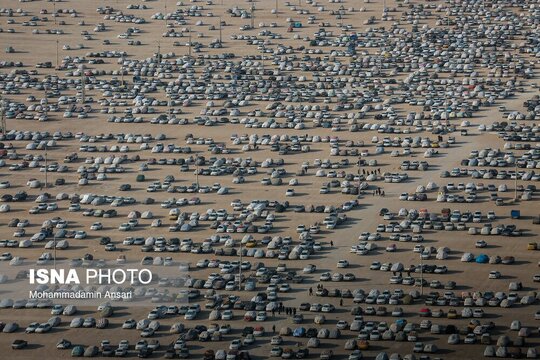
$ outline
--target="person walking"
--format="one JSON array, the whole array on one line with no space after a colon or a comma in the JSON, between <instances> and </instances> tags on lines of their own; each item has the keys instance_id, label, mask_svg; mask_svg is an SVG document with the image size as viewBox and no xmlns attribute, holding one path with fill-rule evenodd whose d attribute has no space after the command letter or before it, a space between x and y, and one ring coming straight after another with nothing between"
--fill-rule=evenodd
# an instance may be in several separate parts
<instances>
[{"instance_id":1,"label":"person walking","mask_svg":"<svg viewBox=\"0 0 540 360\"><path fill-rule=\"evenodd\" d=\"M276 328L275 323L273 326L272 324L272 330L274 335L276 332Z\"/></svg>"}]
</instances>

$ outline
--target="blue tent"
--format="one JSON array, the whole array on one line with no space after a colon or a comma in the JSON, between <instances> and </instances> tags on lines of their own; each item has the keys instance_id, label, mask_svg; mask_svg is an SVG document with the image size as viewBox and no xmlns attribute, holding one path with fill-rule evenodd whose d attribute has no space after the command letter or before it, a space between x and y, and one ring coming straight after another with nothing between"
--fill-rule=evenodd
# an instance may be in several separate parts
<instances>
[{"instance_id":1,"label":"blue tent","mask_svg":"<svg viewBox=\"0 0 540 360\"><path fill-rule=\"evenodd\" d=\"M300 328L296 328L293 332L293 336L296 337L304 337L306 332L306 329L302 327L298 327Z\"/></svg>"},{"instance_id":2,"label":"blue tent","mask_svg":"<svg viewBox=\"0 0 540 360\"><path fill-rule=\"evenodd\" d=\"M398 319L395 322L398 326L403 327L407 324L407 320L402 318Z\"/></svg>"},{"instance_id":3,"label":"blue tent","mask_svg":"<svg viewBox=\"0 0 540 360\"><path fill-rule=\"evenodd\" d=\"M476 258L476 263L488 263L489 261L489 257L485 254L479 254Z\"/></svg>"}]
</instances>

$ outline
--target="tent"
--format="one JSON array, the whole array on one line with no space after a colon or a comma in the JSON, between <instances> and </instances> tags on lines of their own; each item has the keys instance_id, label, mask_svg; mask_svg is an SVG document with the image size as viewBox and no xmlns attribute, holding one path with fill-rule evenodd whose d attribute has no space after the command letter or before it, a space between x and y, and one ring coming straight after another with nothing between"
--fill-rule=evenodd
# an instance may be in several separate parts
<instances>
[{"instance_id":1,"label":"tent","mask_svg":"<svg viewBox=\"0 0 540 360\"><path fill-rule=\"evenodd\" d=\"M355 339L350 339L348 340L347 340L344 346L344 349L347 350L355 350L357 347L357 343Z\"/></svg>"},{"instance_id":2,"label":"tent","mask_svg":"<svg viewBox=\"0 0 540 360\"><path fill-rule=\"evenodd\" d=\"M290 336L292 332L290 328L288 327L282 327L280 330L279 335L284 336Z\"/></svg>"},{"instance_id":3,"label":"tent","mask_svg":"<svg viewBox=\"0 0 540 360\"><path fill-rule=\"evenodd\" d=\"M169 331L169 332L174 334L178 334L184 331L184 325L181 323L174 323L171 327Z\"/></svg>"},{"instance_id":4,"label":"tent","mask_svg":"<svg viewBox=\"0 0 540 360\"><path fill-rule=\"evenodd\" d=\"M496 353L496 357L504 358L508 357L508 350L506 346L501 346L497 348Z\"/></svg>"},{"instance_id":5,"label":"tent","mask_svg":"<svg viewBox=\"0 0 540 360\"><path fill-rule=\"evenodd\" d=\"M435 183L431 181L427 184L426 189L428 191L436 190L438 187L439 186Z\"/></svg>"},{"instance_id":6,"label":"tent","mask_svg":"<svg viewBox=\"0 0 540 360\"><path fill-rule=\"evenodd\" d=\"M489 257L485 254L479 254L476 258L476 263L479 263L484 264L489 262Z\"/></svg>"},{"instance_id":7,"label":"tent","mask_svg":"<svg viewBox=\"0 0 540 360\"><path fill-rule=\"evenodd\" d=\"M358 320L353 320L350 325L350 328L348 328L352 331L360 331L362 329L363 323L362 321Z\"/></svg>"},{"instance_id":8,"label":"tent","mask_svg":"<svg viewBox=\"0 0 540 360\"><path fill-rule=\"evenodd\" d=\"M136 219L141 217L141 213L138 211L132 211L128 214L127 218L130 219Z\"/></svg>"},{"instance_id":9,"label":"tent","mask_svg":"<svg viewBox=\"0 0 540 360\"><path fill-rule=\"evenodd\" d=\"M395 272L399 272L404 270L404 267L402 263L398 262L394 264L393 264L390 271Z\"/></svg>"},{"instance_id":10,"label":"tent","mask_svg":"<svg viewBox=\"0 0 540 360\"><path fill-rule=\"evenodd\" d=\"M113 306L104 306L100 313L103 318L109 317L113 315L114 311L112 307Z\"/></svg>"},{"instance_id":11,"label":"tent","mask_svg":"<svg viewBox=\"0 0 540 360\"><path fill-rule=\"evenodd\" d=\"M382 337L383 340L387 340L387 341L395 339L394 338L394 332L391 330L387 330L383 332Z\"/></svg>"},{"instance_id":12,"label":"tent","mask_svg":"<svg viewBox=\"0 0 540 360\"><path fill-rule=\"evenodd\" d=\"M340 338L341 334L341 331L338 329L330 329L329 336L327 336L331 339L336 339Z\"/></svg>"},{"instance_id":13,"label":"tent","mask_svg":"<svg viewBox=\"0 0 540 360\"><path fill-rule=\"evenodd\" d=\"M436 353L438 351L438 347L434 344L426 344L424 347L424 352L429 353Z\"/></svg>"},{"instance_id":14,"label":"tent","mask_svg":"<svg viewBox=\"0 0 540 360\"><path fill-rule=\"evenodd\" d=\"M494 357L496 353L495 347L490 345L487 345L484 351L484 357Z\"/></svg>"},{"instance_id":15,"label":"tent","mask_svg":"<svg viewBox=\"0 0 540 360\"><path fill-rule=\"evenodd\" d=\"M318 331L317 338L321 339L325 339L328 338L329 334L329 330L325 328L322 328Z\"/></svg>"},{"instance_id":16,"label":"tent","mask_svg":"<svg viewBox=\"0 0 540 360\"><path fill-rule=\"evenodd\" d=\"M447 342L452 345L456 345L460 343L460 339L459 334L453 334L449 335Z\"/></svg>"},{"instance_id":17,"label":"tent","mask_svg":"<svg viewBox=\"0 0 540 360\"><path fill-rule=\"evenodd\" d=\"M209 319L211 321L215 321L220 319L221 315L219 310L215 309L210 312L208 320Z\"/></svg>"},{"instance_id":18,"label":"tent","mask_svg":"<svg viewBox=\"0 0 540 360\"><path fill-rule=\"evenodd\" d=\"M144 219L152 219L153 217L153 213L150 211L146 211L142 213L141 218Z\"/></svg>"},{"instance_id":19,"label":"tent","mask_svg":"<svg viewBox=\"0 0 540 360\"><path fill-rule=\"evenodd\" d=\"M32 246L32 241L28 239L26 239L19 242L19 247L22 248L27 248L31 246Z\"/></svg>"},{"instance_id":20,"label":"tent","mask_svg":"<svg viewBox=\"0 0 540 360\"><path fill-rule=\"evenodd\" d=\"M308 348L318 348L320 345L320 340L318 338L314 337L313 337L309 339L307 345Z\"/></svg>"},{"instance_id":21,"label":"tent","mask_svg":"<svg viewBox=\"0 0 540 360\"><path fill-rule=\"evenodd\" d=\"M497 341L497 346L502 347L508 346L510 344L510 340L508 336L506 335L500 335Z\"/></svg>"}]
</instances>

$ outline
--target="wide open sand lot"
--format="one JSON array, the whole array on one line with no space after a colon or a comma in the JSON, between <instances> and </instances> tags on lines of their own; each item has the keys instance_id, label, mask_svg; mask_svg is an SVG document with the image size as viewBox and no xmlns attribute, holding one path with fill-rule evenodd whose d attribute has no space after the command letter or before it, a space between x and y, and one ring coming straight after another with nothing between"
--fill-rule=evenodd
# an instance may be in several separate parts
<instances>
[{"instance_id":1,"label":"wide open sand lot","mask_svg":"<svg viewBox=\"0 0 540 360\"><path fill-rule=\"evenodd\" d=\"M139 144L129 144L128 157L139 155L140 160L124 164L127 172L110 174L106 181L90 180L88 185L78 186L79 176L76 171L90 155L107 157L106 153L87 153L79 151L81 144L77 138L61 141L47 150L48 163L58 162L62 164L66 153L79 152L79 161L67 164L70 171L63 173L48 173L48 180L52 185L58 177L65 178L66 184L59 186L55 185L46 190L54 196L60 192L81 194L88 193L115 196L132 196L139 202L133 205L117 207L118 216L109 220L83 216L81 212L68 212L69 201L58 201L59 210L30 215L27 210L36 205L33 200L43 192L39 189L30 189L25 183L31 178L44 179L44 173L39 171L39 167L12 171L7 168L23 159L5 159L7 165L0 170L0 181L10 181L10 189L1 189L1 194L14 194L20 190L27 191L30 201L9 203L12 211L0 214L0 239L13 239L13 228L6 226L12 218L28 219L31 223L26 229L25 239L38 232L43 221L58 216L69 221L68 230L85 230L89 236L84 240L69 239L70 249L59 251L58 260L67 260L81 257L89 252L96 259L104 259L113 266L118 255L126 255L129 265L138 266L143 256L172 256L175 263L189 262L193 265L203 258L235 261L238 257L216 256L212 254L170 253L142 253L139 246L126 246L121 243L127 235L144 237L155 236L190 238L198 244L216 232L210 228L211 221L202 221L198 227L189 233L168 233L168 227L173 222L168 219L168 209L160 208L160 203L173 196L177 198L198 196L202 199L200 204L183 207L181 211L204 213L210 208L217 209L225 208L230 213L234 213L230 204L233 199L240 199L246 206L252 199L265 199L305 206L325 204L339 207L347 201L355 199L355 195L343 194L334 187L329 194L321 194L319 189L333 178L315 176L318 169L313 164L316 159L329 159L333 162L348 158L350 164L337 170L356 175L359 170L356 164L360 156L331 156L329 142L309 143L310 151L279 155L267 145L248 151L243 150L243 144L235 145L231 140L232 134L283 135L338 136L341 149L347 141L363 141L365 146L358 150L369 150L366 160L377 159L377 166L364 166L364 170L372 171L380 168L381 172L404 172L398 169L403 160L429 161L430 168L426 171L408 171L409 179L402 183L386 183L382 180L368 181L369 187L363 195L358 196L359 205L356 209L346 212L347 221L333 230L324 229L313 237L322 244L323 250L319 251L308 260L279 260L275 258L255 259L244 257L251 262L262 261L266 267L273 268L285 261L288 269L301 273L306 264L311 263L318 267L314 274L306 275L303 284L292 284L290 292L277 294L285 306L296 307L305 302L331 303L337 307L336 311L327 315L327 321L323 326L312 323L316 313L304 311L305 319L302 325L307 328L335 328L339 320L353 321L350 310L354 305L351 299L343 299L343 306L339 306L339 298L329 297L308 297L308 289L316 287L323 272L337 272L336 263L341 259L347 259L351 264L346 271L355 274L356 280L352 282L329 282L324 285L330 289L364 289L366 293L375 288L380 290L401 288L406 293L413 290L413 286L389 284L392 273L369 270L370 264L374 261L409 264L420 264L419 254L412 251L416 243L391 241L388 233L382 233L382 240L377 242L377 249L364 256L359 256L349 251L350 247L357 244L359 235L363 232L375 232L378 224L388 222L378 215L381 208L387 208L396 213L402 208L411 209L427 208L429 212L440 214L442 208L458 209L462 211L481 211L484 216L492 209L498 214L494 224L515 224L524 234L520 237L470 235L465 231L443 231L427 230L423 232L425 246L447 247L451 250L447 260L437 260L433 258L424 262L436 265L446 265L449 270L446 274L424 274L428 281L438 279L443 284L450 280L457 282L455 293L459 297L463 291L500 292L508 293L509 282L518 281L523 282L523 289L518 292L520 299L530 291L538 291L537 283L533 282L533 275L538 273L538 251L527 251L528 242L538 242L538 225L532 224L532 218L538 215L538 199L534 193L531 201L522 201L518 204L497 207L490 200L488 191L479 192L479 200L473 203L436 203L437 191L429 192L427 202L407 202L398 200L402 192L414 193L418 185L425 185L432 181L441 186L451 182L455 185L472 181L498 185L507 184L508 192L498 194L508 202L513 196L514 180L455 178L440 178L441 171L461 167L461 161L469 156L471 151L492 148L503 149L505 141L497 136L496 132L482 132L477 129L480 124L489 125L496 121L504 121L503 114L497 107L504 105L508 111L526 112L523 102L532 98L538 91L530 85L538 82L536 78L524 79L518 77L517 82L523 81L523 92L517 91L511 98L498 100L492 106L481 107L470 120L467 137L459 134L461 119L449 120L459 129L453 133L442 135L445 143L450 135L456 138L456 143L447 148L437 148L439 155L427 159L423 157L425 147L412 148L409 156L391 157L390 153L394 148L386 149L383 154L375 155L377 145L372 142L372 137L416 136L427 137L434 141L438 138L425 128L413 134L381 134L374 130L349 133L347 119L341 119L342 131L333 131L329 128L315 127L311 118L304 118L305 130L249 128L242 124L225 123L214 126L197 126L191 121L206 108L208 99L194 99L189 106L173 106L182 113L176 116L190 119L191 125L169 125L149 124L152 118L168 110L168 106L153 106L157 114L134 114L143 118L143 123L113 123L106 121L110 115L123 116L125 108L135 108L128 99L128 106L117 105L115 114L100 113L100 109L113 107L99 104L100 100L105 98L99 87L99 81L110 81L113 76L120 80L120 75L110 73L121 69L118 58L103 58L104 64L85 64L88 71L105 70L105 75L87 77L85 96L94 99L87 119L67 118L62 117L68 105L60 105L60 112L49 112L49 121L41 122L33 120L7 119L8 130L61 132L84 133L89 135L127 133L156 135L162 133L167 135L163 143L186 147L186 134L192 134L194 138L211 138L216 143L224 143L230 151L230 155L212 155L206 145L190 144L193 154L154 154L150 150L156 141L150 142L150 149L140 151ZM168 61L188 56L188 46L174 46L174 42L186 43L188 38L186 31L182 37L168 38L161 36L167 29L165 21L150 19L157 12L170 12L198 5L203 7L200 17L185 16L186 24L175 25L176 32L190 28L192 40L206 45L200 53L192 52L193 56L233 53L235 57L231 61L239 62L243 56L261 54L258 45L246 45L246 40L231 40L232 35L252 35L265 40L267 49L275 49L279 44L292 47L297 58L286 64L281 73L305 77L309 84L315 76L328 77L354 77L350 74L330 75L335 62L346 65L351 63L351 57L329 55L332 50L346 51L346 47L321 46L322 54L315 54L310 56L328 57L326 67L321 67L319 75L311 71L303 71L301 66L310 61L303 59L304 54L299 46L316 49L302 39L307 36L312 38L323 22L329 23L326 29L334 33L329 38L352 31L367 33L369 27L383 27L387 29L406 12L415 13L418 8L399 7L388 14L395 20L380 21L383 6L381 2L368 3L357 1L338 3L320 2L326 7L326 11L318 11L316 7L301 1L299 9L309 10L310 14L300 14L280 0L278 4L278 16L271 13L275 1L255 1L255 30L241 31L239 27L250 24L250 19L230 16L226 11L235 5L249 11L251 4L246 2L214 1L213 5L197 2L180 6L171 1L64 1L56 3L56 9L76 9L78 16L74 17L67 14L59 14L56 25L50 15L54 3L42 1L24 2L4 0L0 7L14 9L15 14L9 18L4 12L0 18L0 44L2 49L12 46L16 52L3 54L1 61L21 61L25 66L18 70L36 70L38 74L30 75L40 81L51 75L77 82L80 77L68 75L69 69L36 69L35 65L40 62L49 61L56 65L56 40L59 45L59 58L83 56L90 52L114 50L127 52L126 61L140 61L154 57L159 48L160 54L175 53ZM0 309L0 321L5 323L15 321L22 327L16 333L0 333L0 346L10 358L35 359L40 357L53 358L70 357L70 351L55 350L55 344L61 338L67 338L74 344L99 346L101 340L108 339L114 345L124 338L131 342L130 357L137 357L133 346L140 338L138 330L123 330L121 324L130 317L139 320L146 317L152 306L135 302L113 304L116 310L107 329L70 329L69 323L74 316L87 316L99 317L95 307L81 307L79 312L73 316L61 316L63 322L48 334L24 334L24 328L32 321L44 322L50 318L50 309ZM149 170L145 171L146 181L141 183L134 182L141 164L152 158L186 158L191 155L209 157L216 156L245 158L250 157L259 164L269 158L283 158L286 172L281 186L266 186L261 184L261 178L270 176L265 168L258 167L258 174L247 176L244 184L234 184L232 175L217 177L199 176L200 186L211 186L217 182L230 188L229 195L219 196L214 193L188 194L171 194L164 191L147 193L145 188L154 181L163 181L164 177L170 174L175 176L175 186L190 185L196 181L194 165L190 165L190 171L181 173L178 165L171 166L149 165ZM538 299L534 304L525 306L517 304L510 308L484 307L485 315L481 323L492 321L497 325L491 331L494 343L499 335L508 334L513 341L518 333L509 331L510 321L517 319L533 330L531 337L526 339L521 351L526 352L528 347L539 346L538 321L533 320L538 307ZM298 244L297 226L301 224L308 226L322 222L326 214L310 213L297 213L290 210L282 213L276 213L273 228L268 234L253 234L256 240L260 241L264 235L292 237L294 246ZM447 341L448 335L435 335L423 330L418 332L418 341L436 344L440 349L439 353L430 356L448 359L481 357L486 345L449 345ZM241 320L245 311L235 310L234 321L218 320L219 324L230 323L233 329L222 341L205 343L197 341L189 341L188 346L193 358L201 358L206 349L227 349L231 340L240 338L243 327L255 325ZM210 310L203 310L196 320L187 321L181 316L168 316L160 320L162 326L150 340L158 339L162 347L151 357L162 357L167 345L176 340L178 335L168 333L172 323L183 322L188 329L199 324L207 326L214 322L207 320ZM290 317L280 314L259 324L266 328L266 335L257 339L256 344L244 347L253 357L265 358L269 357L272 324L279 330L282 326L296 327ZM24 260L22 267L14 267L2 264L2 273L6 273L12 279L18 270L26 269L34 265L46 242L39 242L28 248L4 249ZM370 348L363 352L365 357L372 358L382 351L404 355L412 352L414 344L410 342L380 341L370 341ZM320 349L310 349L311 358L318 357L323 350L332 349L336 357L347 358L351 351L343 349L346 340L357 337L357 333L345 329L339 340L322 339ZM359 110L333 110L338 103L352 102L352 98L338 100L337 96L320 95L311 102L306 100L301 102L281 101L286 105L328 105L331 119ZM162 219L163 227L155 228L150 226L152 220L139 219L140 224L132 232L124 233L117 230L120 224L127 221L127 216L132 210L153 211L155 219ZM516 261L513 265L465 263L459 260L464 252L470 252L476 255L483 253L489 256L514 256ZM141 24L126 23L107 20L96 12L96 7L111 6L127 14L144 18L147 23ZM223 68L211 69L212 75L219 74L224 77L205 77L205 64L198 63L191 67L194 79L200 82L196 85L232 83L231 79L224 79L226 73ZM5 85L9 81L2 79L4 99L29 105L28 96L35 96L39 100L44 97L44 92L33 87L20 86L20 94L7 94ZM389 70L385 70L386 76L367 77L364 91L368 93L367 84L381 89L379 103L392 96L384 92L380 79L394 78L399 82L407 78L408 71L392 75ZM257 110L269 113L265 108L272 100L254 100L243 106L238 107L240 114L237 118L256 117L251 114ZM420 323L419 310L425 306L420 299L410 305L400 305L404 310L403 318L410 322ZM165 84L180 76L185 76L186 72L175 70L155 90L145 95L160 100L166 100ZM250 64L251 70L261 65L267 70L279 69L279 61L285 61L284 57L272 59L272 53L267 53L263 65L258 62ZM397 103L392 106L398 117L405 118L410 111L422 112L422 106L413 106L406 103ZM44 154L44 150L26 150L26 144L31 141L12 141L14 149L20 156ZM425 19L418 17L419 26L440 27L436 19L446 13L433 10ZM438 324L452 324L461 329L466 327L469 319L450 320L445 317L431 320ZM219 15L226 24L222 27L223 49L211 49L206 46L219 37ZM114 252L106 252L98 240L103 236L109 236L119 249ZM26 350L12 351L10 345L14 339L26 339L30 345ZM193 278L204 279L217 269L193 269L189 274ZM282 346L295 348L298 340L305 346L309 339L287 336ZM5 289L10 285L28 286L24 280L9 280L9 284L0 286L1 299L9 297ZM375 119L375 115L383 112L371 110L357 122L368 123L384 122ZM220 290L219 293L237 295L243 300L250 300L256 293ZM364 320L391 323L396 319L389 316L378 316L364 315ZM285 193L292 178L297 178L299 183L295 188L295 196L287 197ZM24 26L24 21L31 21L31 16L48 17L48 22L37 22L37 26ZM142 30L128 39L119 39L118 35L126 32L131 26ZM64 35L32 34L34 29L44 32L49 29L63 29ZM287 32L289 18L302 22L302 28L297 28L292 32ZM265 29L280 35L283 39L270 39L258 33ZM514 50L513 55L519 60L534 61L533 57ZM488 275L491 270L501 271L502 279L488 281ZM71 86L61 91L61 95L74 96L80 91ZM295 175L305 161L309 161L310 167L304 176ZM516 220L510 218L510 209L520 208L522 219ZM361 48L371 55L378 54L383 50L379 46ZM478 78L486 77L490 70L477 64ZM298 80L279 90L285 92L304 84ZM101 221L105 228L100 231L91 231L90 226L97 221ZM403 20L397 26L411 32L414 25ZM133 70L124 76L129 88L133 88ZM475 248L475 242L483 238L489 245L483 249ZM385 192L385 197L371 195L373 190L380 186ZM132 184L132 189L128 192L119 191L119 186L126 183ZM125 8L130 4L147 5L147 10ZM384 248L393 243L397 244L397 252L386 252ZM155 199L155 204L145 205L140 202L149 196ZM96 33L94 28L100 23L105 23L106 31ZM263 73L257 80L279 76L277 71L273 74ZM159 275L163 274L162 267L153 265L148 267ZM160 76L142 75L147 81L146 86ZM336 19L335 13L343 5L343 20ZM224 100L214 100L216 110L226 105ZM342 30L342 26L335 26L339 22L352 25L351 30ZM526 37L522 34L509 41L518 44ZM446 314L451 306L429 306L433 310L441 308ZM262 95L260 84L252 89L253 95ZM97 142L96 145L116 145L115 140ZM51 105L58 101L58 96L51 96L47 99ZM505 9L515 13L524 12L520 7ZM257 292L264 292L267 284L258 284ZM2 68L0 74L6 74L17 68ZM244 234L232 233L232 237L238 242ZM85 40L81 31L87 31L93 39ZM364 24L371 16L375 17L375 23L371 25ZM501 63L505 62L502 49L497 52ZM128 45L129 40L142 42L139 46ZM520 181L519 185L526 186L535 183L531 181ZM313 24L308 24L309 15L317 16ZM398 3L387 1L386 7L397 7ZM16 12L17 7L27 12L28 17ZM419 41L426 41L427 35L418 34ZM456 93L446 98L462 100ZM262 122L271 116L267 114L258 118ZM178 290L168 286L167 291L174 294ZM464 75L457 72L456 79L461 81ZM416 62L430 62L431 58L427 57ZM204 309L205 300L201 297L198 301ZM425 2L430 5L445 4L442 2ZM264 225L264 219L258 219L256 225ZM485 48L485 52L495 52L494 48ZM109 209L109 205L101 205L96 208ZM40 9L47 9L48 14L40 14ZM402 95L402 91L398 88L393 94ZM463 308L461 304L455 309L460 313ZM84 44L84 49L75 49L79 44ZM109 40L112 44L104 46L104 40ZM260 22L269 26L259 29ZM534 121L524 121L528 125L533 126ZM515 150L520 157L525 151ZM286 118L277 118L278 122L285 122ZM390 312L395 306L386 304ZM447 73L440 72L440 77L447 77ZM363 80L362 76L356 76L355 81ZM512 78L508 76L501 79L505 82ZM367 308L368 304L360 303L361 308ZM64 50L65 44L74 50ZM64 64L71 65L73 61L67 60ZM513 171L514 167L508 167L506 171ZM274 21L277 27L269 27ZM260 242L256 247L264 249ZM537 143L530 142L532 149ZM210 11L214 16L205 16ZM157 304L172 304L165 301ZM11 27L15 33L7 32ZM356 11L348 11L352 6ZM78 25L83 20L86 25ZM535 30L525 25L527 30ZM437 289L442 294L445 289ZM7 23L12 18L14 23ZM195 24L202 20L202 25ZM426 294L432 289L425 289ZM36 112L27 111L30 115ZM413 2L416 6L421 2Z\"/></svg>"}]
</instances>

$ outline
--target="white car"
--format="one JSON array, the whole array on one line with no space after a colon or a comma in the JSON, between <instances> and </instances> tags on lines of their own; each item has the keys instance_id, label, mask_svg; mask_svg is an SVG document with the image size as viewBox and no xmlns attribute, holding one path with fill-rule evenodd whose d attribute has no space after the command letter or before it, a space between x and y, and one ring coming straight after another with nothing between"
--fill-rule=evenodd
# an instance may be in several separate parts
<instances>
[{"instance_id":1,"label":"white car","mask_svg":"<svg viewBox=\"0 0 540 360\"><path fill-rule=\"evenodd\" d=\"M236 340L232 340L229 346L229 350L239 350L242 345L241 341L238 339L234 339Z\"/></svg>"},{"instance_id":2,"label":"white car","mask_svg":"<svg viewBox=\"0 0 540 360\"><path fill-rule=\"evenodd\" d=\"M13 257L11 253L7 252L0 254L0 261L10 261Z\"/></svg>"},{"instance_id":3,"label":"white car","mask_svg":"<svg viewBox=\"0 0 540 360\"><path fill-rule=\"evenodd\" d=\"M320 279L318 280L323 281L329 281L331 278L331 274L328 272L326 272L320 275Z\"/></svg>"},{"instance_id":4,"label":"white car","mask_svg":"<svg viewBox=\"0 0 540 360\"><path fill-rule=\"evenodd\" d=\"M77 239L82 239L86 238L87 235L85 231L79 230L81 231L76 231L74 238Z\"/></svg>"},{"instance_id":5,"label":"white car","mask_svg":"<svg viewBox=\"0 0 540 360\"><path fill-rule=\"evenodd\" d=\"M209 264L209 260L207 259L202 259L197 262L196 267L200 268L204 268L208 267Z\"/></svg>"},{"instance_id":6,"label":"white car","mask_svg":"<svg viewBox=\"0 0 540 360\"><path fill-rule=\"evenodd\" d=\"M57 203L51 203L47 204L46 210L49 211L53 211L58 209L58 207Z\"/></svg>"},{"instance_id":7,"label":"white car","mask_svg":"<svg viewBox=\"0 0 540 360\"><path fill-rule=\"evenodd\" d=\"M271 345L279 345L283 342L283 338L281 336L277 335L278 336L273 336L271 339Z\"/></svg>"},{"instance_id":8,"label":"white car","mask_svg":"<svg viewBox=\"0 0 540 360\"><path fill-rule=\"evenodd\" d=\"M191 309L189 310L188 310L184 316L184 319L187 320L194 320L196 318L197 314L197 312L195 310Z\"/></svg>"},{"instance_id":9,"label":"white car","mask_svg":"<svg viewBox=\"0 0 540 360\"><path fill-rule=\"evenodd\" d=\"M339 260L337 264L337 268L347 268L349 266L349 262L346 260Z\"/></svg>"},{"instance_id":10,"label":"white car","mask_svg":"<svg viewBox=\"0 0 540 360\"><path fill-rule=\"evenodd\" d=\"M262 322L260 321L266 321L267 317L266 312L262 311L257 312L256 321Z\"/></svg>"},{"instance_id":11,"label":"white car","mask_svg":"<svg viewBox=\"0 0 540 360\"><path fill-rule=\"evenodd\" d=\"M303 273L307 274L314 273L312 272L316 271L316 266L312 264L308 264L310 265L306 265L303 269Z\"/></svg>"},{"instance_id":12,"label":"white car","mask_svg":"<svg viewBox=\"0 0 540 360\"><path fill-rule=\"evenodd\" d=\"M487 246L487 242L483 240L478 240L480 241L476 241L475 246L477 248L485 248Z\"/></svg>"},{"instance_id":13,"label":"white car","mask_svg":"<svg viewBox=\"0 0 540 360\"><path fill-rule=\"evenodd\" d=\"M103 225L99 222L96 222L91 225L90 229L94 231L101 230L103 229Z\"/></svg>"},{"instance_id":14,"label":"white car","mask_svg":"<svg viewBox=\"0 0 540 360\"><path fill-rule=\"evenodd\" d=\"M232 320L234 315L232 310L224 310L221 315L221 320Z\"/></svg>"}]
</instances>

